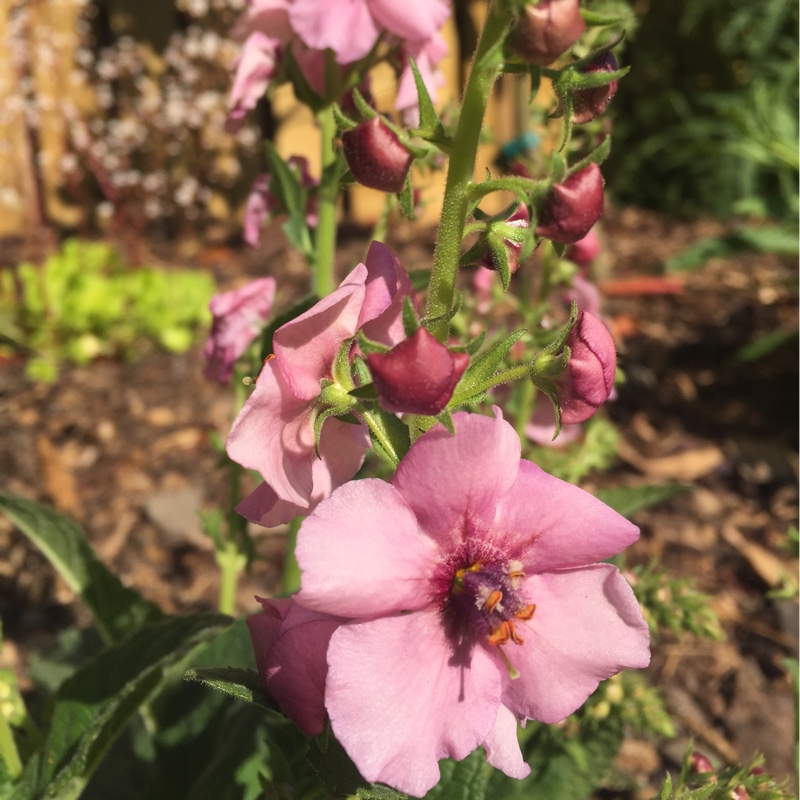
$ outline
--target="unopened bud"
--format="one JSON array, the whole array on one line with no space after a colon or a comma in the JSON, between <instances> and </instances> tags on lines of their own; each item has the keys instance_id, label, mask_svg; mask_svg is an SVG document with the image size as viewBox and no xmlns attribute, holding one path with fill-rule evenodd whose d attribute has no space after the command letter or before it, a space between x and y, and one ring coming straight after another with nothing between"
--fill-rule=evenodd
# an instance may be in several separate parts
<instances>
[{"instance_id":1,"label":"unopened bud","mask_svg":"<svg viewBox=\"0 0 800 800\"><path fill-rule=\"evenodd\" d=\"M703 754L697 751L693 751L689 760L689 766L691 771L695 773L707 773L714 772L714 768L710 760Z\"/></svg>"},{"instance_id":2,"label":"unopened bud","mask_svg":"<svg viewBox=\"0 0 800 800\"><path fill-rule=\"evenodd\" d=\"M367 187L386 192L396 193L402 191L406 177L414 157L401 142L396 133L388 127L382 119L377 116L361 123L356 128L342 132L342 145L346 161L355 180Z\"/></svg>"},{"instance_id":3,"label":"unopened bud","mask_svg":"<svg viewBox=\"0 0 800 800\"><path fill-rule=\"evenodd\" d=\"M517 210L505 221L496 223L496 229L503 233L503 226L508 226L508 232L513 233L515 229L528 229L530 221L530 214L525 204L520 204ZM519 260L522 249L522 242L503 236L503 245L507 253L509 273L513 274L519 266ZM475 263L479 266L494 270L498 270L491 248Z\"/></svg>"},{"instance_id":4,"label":"unopened bud","mask_svg":"<svg viewBox=\"0 0 800 800\"><path fill-rule=\"evenodd\" d=\"M616 353L613 339L601 320L588 312L580 312L576 322L569 334L565 343L570 349L570 358L566 369L556 381L563 425L578 423L588 420L608 398L613 388L616 369Z\"/></svg>"},{"instance_id":5,"label":"unopened bud","mask_svg":"<svg viewBox=\"0 0 800 800\"><path fill-rule=\"evenodd\" d=\"M619 82L615 80L607 84L590 88L574 90L572 94L573 108L572 120L576 124L583 124L597 117L604 112L615 95ZM604 72L612 72L620 69L613 53L609 52L580 71L585 73Z\"/></svg>"},{"instance_id":6,"label":"unopened bud","mask_svg":"<svg viewBox=\"0 0 800 800\"><path fill-rule=\"evenodd\" d=\"M530 63L540 66L547 66L554 62L577 41L585 29L585 23L580 13L579 0L542 0L535 5L527 6L512 32L511 45L513 52L520 58Z\"/></svg>"},{"instance_id":7,"label":"unopened bud","mask_svg":"<svg viewBox=\"0 0 800 800\"><path fill-rule=\"evenodd\" d=\"M554 184L546 197L540 210L536 232L540 235L560 244L572 244L583 238L595 224L603 213L604 200L602 172L596 163L589 166L571 175L561 184Z\"/></svg>"},{"instance_id":8,"label":"unopened bud","mask_svg":"<svg viewBox=\"0 0 800 800\"><path fill-rule=\"evenodd\" d=\"M380 404L387 410L396 413L410 413L434 416L444 410L469 363L469 356L464 353L453 353L424 328L420 327L414 334L386 353L374 353L366 356Z\"/></svg>"}]
</instances>

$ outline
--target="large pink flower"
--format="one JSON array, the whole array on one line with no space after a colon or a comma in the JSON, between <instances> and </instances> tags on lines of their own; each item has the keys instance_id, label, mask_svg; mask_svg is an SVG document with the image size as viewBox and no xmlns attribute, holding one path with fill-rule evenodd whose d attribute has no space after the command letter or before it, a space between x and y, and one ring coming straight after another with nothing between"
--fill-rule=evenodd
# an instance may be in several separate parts
<instances>
[{"instance_id":1,"label":"large pink flower","mask_svg":"<svg viewBox=\"0 0 800 800\"><path fill-rule=\"evenodd\" d=\"M395 0L340 0L336 3L329 0L294 0L289 10L292 27L308 46L320 50L328 48L334 51L338 63L343 64L359 60L368 54L377 42L382 30L407 41L423 41L431 38L450 15L450 4L445 0L410 0L400 3Z\"/></svg>"},{"instance_id":2,"label":"large pink flower","mask_svg":"<svg viewBox=\"0 0 800 800\"><path fill-rule=\"evenodd\" d=\"M211 332L203 351L206 362L204 373L206 378L215 379L221 383L229 383L233 366L263 329L272 309L276 288L275 277L265 277L252 281L239 289L215 295L208 304L213 316Z\"/></svg>"},{"instance_id":3,"label":"large pink flower","mask_svg":"<svg viewBox=\"0 0 800 800\"><path fill-rule=\"evenodd\" d=\"M403 339L402 304L413 288L402 265L384 244L372 242L365 264L359 264L333 293L300 316L278 329L273 338L274 358L268 360L258 378L255 389L235 421L227 442L227 453L235 461L260 473L265 482L241 503L237 510L249 519L269 527L283 523L298 514L305 514L331 491L352 477L362 463L368 442L364 427L332 419L325 422L319 444L320 459L314 451L313 419L322 379L331 379L332 365L341 345L362 329L368 337L391 347Z\"/></svg>"},{"instance_id":4,"label":"large pink flower","mask_svg":"<svg viewBox=\"0 0 800 800\"><path fill-rule=\"evenodd\" d=\"M649 662L649 633L632 591L615 566L599 562L621 551L638 538L638 529L591 495L546 473L520 456L520 439L497 412L496 419L462 413L454 415L455 437L438 426L417 440L389 482L362 479L340 487L302 523L296 552L303 575L299 603L320 612L349 619L331 635L325 701L335 734L367 780L383 782L419 797L439 781L438 759L462 759L480 744L486 749L489 762L515 778L529 774L515 737L517 719L557 722L576 710L604 679L627 667L645 667Z\"/></svg>"}]
</instances>

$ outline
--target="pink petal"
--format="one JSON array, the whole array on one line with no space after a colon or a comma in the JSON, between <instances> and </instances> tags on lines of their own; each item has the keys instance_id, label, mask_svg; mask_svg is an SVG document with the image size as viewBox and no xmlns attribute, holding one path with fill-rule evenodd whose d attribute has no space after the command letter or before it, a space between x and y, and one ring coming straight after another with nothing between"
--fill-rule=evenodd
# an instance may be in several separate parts
<instances>
[{"instance_id":1,"label":"pink petal","mask_svg":"<svg viewBox=\"0 0 800 800\"><path fill-rule=\"evenodd\" d=\"M427 583L439 553L433 542L419 531L415 517L405 501L391 485L376 479L366 479L345 484L318 506L310 517L304 521L299 533L296 552L302 575L301 590L297 597L298 601L310 608L341 616L360 618L423 608L431 602Z\"/></svg>"},{"instance_id":2,"label":"pink petal","mask_svg":"<svg viewBox=\"0 0 800 800\"><path fill-rule=\"evenodd\" d=\"M332 637L328 653L329 672L326 687L326 703L334 732L366 780L386 783L413 796L421 796L439 781L438 759L448 757L462 759L487 739L498 713L501 675L492 658L481 648L474 648L468 660L456 658L442 631L438 612L433 610L343 625Z\"/></svg>"},{"instance_id":3,"label":"pink petal","mask_svg":"<svg viewBox=\"0 0 800 800\"><path fill-rule=\"evenodd\" d=\"M446 42L440 34L436 33L429 39L423 42L411 42L403 49L406 62L409 56L415 60L424 84L435 103L439 88L447 82L438 65L448 52ZM397 109L404 112L404 121L409 125L414 126L418 125L418 94L410 64L408 62L401 73L398 83L395 104Z\"/></svg>"},{"instance_id":4,"label":"pink petal","mask_svg":"<svg viewBox=\"0 0 800 800\"><path fill-rule=\"evenodd\" d=\"M413 445L398 467L392 482L413 509L422 530L439 539L449 550L457 543L451 539L457 535L459 541L471 531L488 529L494 520L497 503L513 485L519 466L520 442L514 430L496 411L496 419L461 411L453 416L456 433L454 437L438 425L426 433Z\"/></svg>"},{"instance_id":5,"label":"pink petal","mask_svg":"<svg viewBox=\"0 0 800 800\"><path fill-rule=\"evenodd\" d=\"M338 0L334 2L327 0L295 0L289 12L292 26L301 39L311 48L322 50L329 48L335 52L337 63L344 64L359 60L369 53L377 40L379 32L371 15L366 0Z\"/></svg>"},{"instance_id":6,"label":"pink petal","mask_svg":"<svg viewBox=\"0 0 800 800\"><path fill-rule=\"evenodd\" d=\"M487 753L487 759L490 764L510 777L522 779L530 774L530 767L523 759L517 736L517 730L518 724L516 716L506 706L501 705L494 725L487 739L483 742L483 746Z\"/></svg>"},{"instance_id":7,"label":"pink petal","mask_svg":"<svg viewBox=\"0 0 800 800\"><path fill-rule=\"evenodd\" d=\"M282 42L286 42L292 37L292 30L289 21L288 13L290 6L290 0L251 0L247 8L237 20L230 32L231 38L237 41L244 41L253 31L259 31Z\"/></svg>"},{"instance_id":8,"label":"pink petal","mask_svg":"<svg viewBox=\"0 0 800 800\"><path fill-rule=\"evenodd\" d=\"M363 427L342 422L336 419L329 419L324 425L320 441L320 458L314 457L311 463L312 491L307 505L299 505L279 498L275 491L266 482L260 485L237 505L236 511L249 520L265 527L272 527L286 523L298 515L306 515L322 500L330 495L333 490L353 477L360 467L369 443L366 431Z\"/></svg>"},{"instance_id":9,"label":"pink petal","mask_svg":"<svg viewBox=\"0 0 800 800\"><path fill-rule=\"evenodd\" d=\"M293 602L289 599L273 600L264 600L257 598L262 603L263 609L261 613L250 615L246 621L250 634L259 675L262 680L263 687L266 688L265 679L269 655L279 636L283 620Z\"/></svg>"},{"instance_id":10,"label":"pink petal","mask_svg":"<svg viewBox=\"0 0 800 800\"><path fill-rule=\"evenodd\" d=\"M324 703L325 685L327 673L326 653L331 636L341 621L318 615L316 619L306 619L300 624L291 624L292 613L299 607L294 603L287 617L284 631L270 653L266 676L266 690L276 699L282 711L308 736L315 736L322 733L327 715ZM308 615L307 611L300 609L300 613Z\"/></svg>"},{"instance_id":11,"label":"pink petal","mask_svg":"<svg viewBox=\"0 0 800 800\"><path fill-rule=\"evenodd\" d=\"M381 27L401 38L411 40L423 40L433 36L450 16L450 3L445 0L397 0L369 0L369 7L375 19Z\"/></svg>"},{"instance_id":12,"label":"pink petal","mask_svg":"<svg viewBox=\"0 0 800 800\"><path fill-rule=\"evenodd\" d=\"M639 529L615 511L582 489L549 475L530 461L521 460L517 478L509 492L502 498L498 506L493 535L514 558L520 560L528 574L597 563L620 552L639 538Z\"/></svg>"},{"instance_id":13,"label":"pink petal","mask_svg":"<svg viewBox=\"0 0 800 800\"><path fill-rule=\"evenodd\" d=\"M229 119L231 129L237 130L246 113L253 108L264 94L269 83L274 76L276 69L277 50L279 42L259 32L254 32L246 40L234 65L234 78L229 101L231 109Z\"/></svg>"},{"instance_id":14,"label":"pink petal","mask_svg":"<svg viewBox=\"0 0 800 800\"><path fill-rule=\"evenodd\" d=\"M320 380L331 376L331 366L342 343L356 333L361 310L364 300L367 269L363 264L359 264L336 290L307 311L277 330L273 340L274 349L281 371L293 393L299 398L307 401L315 399L320 394Z\"/></svg>"},{"instance_id":15,"label":"pink petal","mask_svg":"<svg viewBox=\"0 0 800 800\"><path fill-rule=\"evenodd\" d=\"M370 246L365 263L368 270L365 299L359 319L359 326L368 338L391 347L406 338L402 320L402 310L406 298L414 296L411 282L406 270L388 247L374 240Z\"/></svg>"},{"instance_id":16,"label":"pink petal","mask_svg":"<svg viewBox=\"0 0 800 800\"><path fill-rule=\"evenodd\" d=\"M644 668L650 663L649 630L632 590L615 567L604 563L577 570L536 575L526 580L522 591L537 606L531 622L517 624L517 628L524 641L522 646L507 645L504 650L511 663L520 673L519 679L507 681L503 702L518 715L549 723L558 722L576 710L597 687L599 682L626 668Z\"/></svg>"},{"instance_id":17,"label":"pink petal","mask_svg":"<svg viewBox=\"0 0 800 800\"><path fill-rule=\"evenodd\" d=\"M246 468L257 470L272 488L278 497L303 507L308 507L312 489L312 463L315 458L311 403L295 398L273 360L267 363L258 378L254 392L248 399L233 424L227 443L227 452L232 459Z\"/></svg>"}]
</instances>

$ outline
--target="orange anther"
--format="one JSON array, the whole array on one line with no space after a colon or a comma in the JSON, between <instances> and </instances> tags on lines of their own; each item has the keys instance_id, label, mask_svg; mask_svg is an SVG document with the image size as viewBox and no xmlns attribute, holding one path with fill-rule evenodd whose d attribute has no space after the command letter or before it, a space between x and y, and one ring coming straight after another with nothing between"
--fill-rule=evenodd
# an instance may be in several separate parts
<instances>
[{"instance_id":1,"label":"orange anther","mask_svg":"<svg viewBox=\"0 0 800 800\"><path fill-rule=\"evenodd\" d=\"M503 598L502 591L496 590L489 594L484 603L484 608L489 612L493 612Z\"/></svg>"},{"instance_id":2,"label":"orange anther","mask_svg":"<svg viewBox=\"0 0 800 800\"><path fill-rule=\"evenodd\" d=\"M264 365L265 365L273 359L275 358L275 354L269 354L264 360Z\"/></svg>"},{"instance_id":3,"label":"orange anther","mask_svg":"<svg viewBox=\"0 0 800 800\"><path fill-rule=\"evenodd\" d=\"M492 633L488 638L490 644L498 646L507 643L511 635L511 626L509 622L503 621Z\"/></svg>"},{"instance_id":4,"label":"orange anther","mask_svg":"<svg viewBox=\"0 0 800 800\"><path fill-rule=\"evenodd\" d=\"M534 615L536 608L536 604L530 604L520 609L515 613L515 617L520 620L525 621L532 619Z\"/></svg>"}]
</instances>

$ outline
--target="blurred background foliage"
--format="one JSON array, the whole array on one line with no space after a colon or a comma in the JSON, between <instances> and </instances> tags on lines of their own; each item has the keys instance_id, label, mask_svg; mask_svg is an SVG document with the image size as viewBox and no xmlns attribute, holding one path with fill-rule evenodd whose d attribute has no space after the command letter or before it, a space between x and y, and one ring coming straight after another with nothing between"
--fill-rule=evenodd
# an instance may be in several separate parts
<instances>
[{"instance_id":1,"label":"blurred background foliage","mask_svg":"<svg viewBox=\"0 0 800 800\"><path fill-rule=\"evenodd\" d=\"M792 0L678 0L668 3L638 0L634 5L642 20L635 39L629 44L625 59L633 66L614 102L615 142L605 175L618 201L649 207L678 216L714 215L724 218L739 215L788 219L796 217L798 209L798 4Z\"/></svg>"},{"instance_id":2,"label":"blurred background foliage","mask_svg":"<svg viewBox=\"0 0 800 800\"><path fill-rule=\"evenodd\" d=\"M0 0L0 87L0 235L31 235L50 224L60 233L154 233L171 238L197 235L216 240L238 236L242 206L253 179L264 167L259 144L262 132L273 133L277 119L266 102L235 137L225 131L230 69L239 47L228 34L245 0L40 0ZM633 66L611 107L615 143L612 157L604 169L611 192L619 202L649 207L677 216L707 215L791 219L798 211L797 107L798 103L797 4L791 0L680 0L670 3L635 0L632 5L640 21L621 58ZM470 18L484 0L457 0L453 36L465 58L472 49ZM489 115L488 126L497 133L514 116L519 93L505 92ZM623 0L585 0L592 11L628 13ZM292 113L280 117L289 125Z\"/></svg>"}]
</instances>

